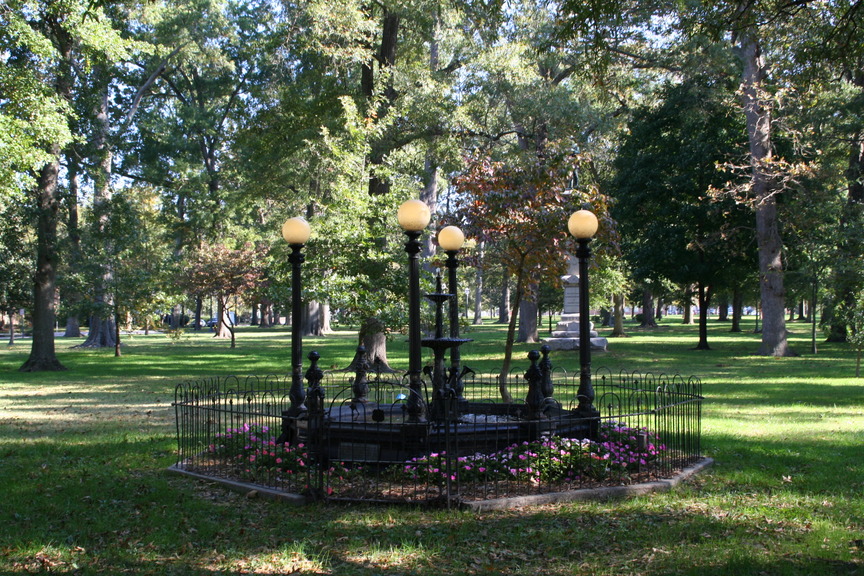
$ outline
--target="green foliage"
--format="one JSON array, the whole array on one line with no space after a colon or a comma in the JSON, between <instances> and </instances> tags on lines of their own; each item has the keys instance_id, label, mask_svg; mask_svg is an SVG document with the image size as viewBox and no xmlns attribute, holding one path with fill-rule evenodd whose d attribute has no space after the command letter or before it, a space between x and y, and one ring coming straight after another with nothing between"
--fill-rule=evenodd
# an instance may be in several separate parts
<instances>
[{"instance_id":1,"label":"green foliage","mask_svg":"<svg viewBox=\"0 0 864 576\"><path fill-rule=\"evenodd\" d=\"M7 313L27 307L32 299L32 273L34 248L32 235L28 229L25 216L20 208L10 204L3 209L0 203L0 312Z\"/></svg>"},{"instance_id":2,"label":"green foliage","mask_svg":"<svg viewBox=\"0 0 864 576\"><path fill-rule=\"evenodd\" d=\"M635 113L630 125L630 132L615 161L617 172L613 187L616 191L616 203L612 211L623 237L623 250L634 276L642 280L666 278L680 285L701 283L711 287L723 282L735 283L729 270L742 270L754 265L749 254L749 237L743 233L752 217L750 210L719 192L728 188L733 177L719 168L737 161L745 142L743 124L729 113L731 92L717 85L707 88L705 78L695 78L679 85L668 85L663 92L662 104L654 108L642 108Z\"/></svg>"},{"instance_id":3,"label":"green foliage","mask_svg":"<svg viewBox=\"0 0 864 576\"><path fill-rule=\"evenodd\" d=\"M168 309L169 295L174 290L169 286L171 265L168 259L169 245L165 230L159 224L159 214L157 210L157 197L153 190L148 188L129 188L124 194L112 196L108 210L109 216L104 233L110 240L105 244L107 248L106 260L112 272L110 289L114 297L114 309L121 315L129 314L136 316L145 324L160 310Z\"/></svg>"},{"instance_id":4,"label":"green foliage","mask_svg":"<svg viewBox=\"0 0 864 576\"><path fill-rule=\"evenodd\" d=\"M69 104L53 90L52 81L59 58L57 50L38 23L38 14L24 8L28 2L13 0L0 9L0 208L14 195L20 203L22 193L35 184L34 172L52 159L48 149L51 144L66 145L73 137L68 126Z\"/></svg>"}]
</instances>

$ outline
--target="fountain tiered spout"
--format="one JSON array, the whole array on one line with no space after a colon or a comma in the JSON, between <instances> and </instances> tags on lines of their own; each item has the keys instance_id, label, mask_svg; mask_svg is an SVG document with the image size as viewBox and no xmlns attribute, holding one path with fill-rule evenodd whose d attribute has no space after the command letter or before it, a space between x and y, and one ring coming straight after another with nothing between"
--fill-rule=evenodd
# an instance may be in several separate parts
<instances>
[{"instance_id":1,"label":"fountain tiered spout","mask_svg":"<svg viewBox=\"0 0 864 576\"><path fill-rule=\"evenodd\" d=\"M436 305L435 326L435 337L422 339L422 346L433 349L434 360L430 375L433 387L429 417L430 421L441 421L459 418L459 404L464 404L465 400L462 396L461 378L464 374L460 366L452 366L448 368L445 364L445 352L453 348L457 348L463 344L473 340L450 336L444 336L443 325L443 304L448 301L453 305L454 300L453 295L443 292L441 275L436 277L436 293L426 294L426 298L432 301Z\"/></svg>"}]
</instances>

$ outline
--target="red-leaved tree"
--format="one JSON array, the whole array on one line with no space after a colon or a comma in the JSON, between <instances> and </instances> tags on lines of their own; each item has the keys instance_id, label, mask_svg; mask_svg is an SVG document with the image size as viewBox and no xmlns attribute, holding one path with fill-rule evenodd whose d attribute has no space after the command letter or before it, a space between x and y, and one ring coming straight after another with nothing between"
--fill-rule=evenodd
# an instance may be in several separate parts
<instances>
[{"instance_id":1,"label":"red-leaved tree","mask_svg":"<svg viewBox=\"0 0 864 576\"><path fill-rule=\"evenodd\" d=\"M508 402L513 400L507 388L507 376L510 369L520 302L541 279L556 284L566 269L565 253L570 245L567 233L567 218L589 200L595 202L605 214L605 203L595 195L573 190L570 185L577 158L569 153L541 156L530 154L507 162L494 160L484 154L467 159L467 171L454 179L453 185L459 194L455 213L462 219L466 234L490 245L496 244L509 273L516 278L516 290L506 338L504 363L500 371L499 388L503 401Z\"/></svg>"},{"instance_id":2,"label":"red-leaved tree","mask_svg":"<svg viewBox=\"0 0 864 576\"><path fill-rule=\"evenodd\" d=\"M187 265L181 274L181 282L194 294L202 296L214 296L217 301L219 322L216 327L214 338L231 338L231 348L235 348L235 327L230 318L231 298L251 290L262 282L264 277L264 262L266 255L266 249L248 243L237 249L232 249L220 244L205 244L187 257Z\"/></svg>"}]
</instances>

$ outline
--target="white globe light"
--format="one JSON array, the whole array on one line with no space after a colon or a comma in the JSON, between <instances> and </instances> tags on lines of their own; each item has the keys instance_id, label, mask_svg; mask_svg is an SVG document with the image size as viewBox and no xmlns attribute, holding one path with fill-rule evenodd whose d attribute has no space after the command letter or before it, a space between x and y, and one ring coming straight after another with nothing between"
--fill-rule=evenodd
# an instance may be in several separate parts
<instances>
[{"instance_id":1,"label":"white globe light","mask_svg":"<svg viewBox=\"0 0 864 576\"><path fill-rule=\"evenodd\" d=\"M583 209L571 214L568 221L568 229L571 235L578 239L590 239L596 234L598 227L598 218L590 211Z\"/></svg>"},{"instance_id":2,"label":"white globe light","mask_svg":"<svg viewBox=\"0 0 864 576\"><path fill-rule=\"evenodd\" d=\"M307 242L311 234L311 229L309 224L303 217L295 217L287 220L282 226L281 232L284 240L290 244L295 245L301 245Z\"/></svg>"},{"instance_id":3,"label":"white globe light","mask_svg":"<svg viewBox=\"0 0 864 576\"><path fill-rule=\"evenodd\" d=\"M412 199L403 203L400 207L397 213L397 218L399 225L406 231L415 232L423 231L429 223L431 219L431 213L428 206L422 201L416 199Z\"/></svg>"},{"instance_id":4,"label":"white globe light","mask_svg":"<svg viewBox=\"0 0 864 576\"><path fill-rule=\"evenodd\" d=\"M441 229L438 233L438 244L446 251L457 251L461 249L465 241L464 233L457 227L452 225Z\"/></svg>"}]
</instances>

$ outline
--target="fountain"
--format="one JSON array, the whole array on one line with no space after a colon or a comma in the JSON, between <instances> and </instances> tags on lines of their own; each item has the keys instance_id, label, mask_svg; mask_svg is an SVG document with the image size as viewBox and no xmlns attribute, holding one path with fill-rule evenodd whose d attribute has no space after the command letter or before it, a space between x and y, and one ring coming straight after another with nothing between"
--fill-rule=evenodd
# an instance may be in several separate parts
<instances>
[{"instance_id":1,"label":"fountain","mask_svg":"<svg viewBox=\"0 0 864 576\"><path fill-rule=\"evenodd\" d=\"M303 411L298 405L296 390L302 391L302 383L293 385L292 408L283 414L283 432L278 441L297 443L306 442L323 447L327 458L339 461L390 464L433 452L464 454L498 450L516 442L531 441L554 434L574 438L590 437L596 429L597 413L566 409L554 399L550 345L529 353L530 367L524 375L528 392L523 402L503 403L487 398L465 398L464 377L474 374L471 369L461 366L459 347L473 340L459 337L456 277L456 255L465 237L458 228L449 225L439 233L439 242L448 254L449 292L444 291L440 272L436 277L436 291L424 296L435 305L434 336L423 338L420 333L418 239L429 220L428 208L420 201L407 201L400 210L400 222L408 237L405 249L409 256L409 370L403 379L395 379L376 370L371 380L367 361L360 361L349 386L332 387L330 401L325 401L326 391L320 385L319 356L314 351L310 356L312 366L306 374L315 376L309 383ZM433 352L433 365L421 368L423 347ZM449 305L449 336L444 334L444 303ZM365 357L364 350L358 349L357 358ZM445 356L449 350L451 363L447 366ZM587 401L594 400L591 391Z\"/></svg>"},{"instance_id":2,"label":"fountain","mask_svg":"<svg viewBox=\"0 0 864 576\"><path fill-rule=\"evenodd\" d=\"M445 365L444 353L472 340L452 336L444 337L443 332L443 315L442 311L443 303L449 301L453 307L456 295L442 292L442 281L439 274L436 278L436 292L425 296L436 305L435 324L435 338L426 338L421 341L422 346L432 349L434 356L434 361L431 370L427 369L426 373L431 377L433 387L432 400L429 412L429 419L435 422L440 422L459 418L459 407L465 407L467 402L462 395L461 377L458 366L452 366L449 370Z\"/></svg>"},{"instance_id":3,"label":"fountain","mask_svg":"<svg viewBox=\"0 0 864 576\"><path fill-rule=\"evenodd\" d=\"M613 433L628 420L638 435L647 434L648 425L674 447L660 464L664 471L693 460L698 451L699 386L689 384L614 384L609 374L600 377L601 393L596 397L591 375L589 346L581 346L578 384L564 373L554 374L548 344L527 354L530 364L524 375L510 374L505 382L475 374L461 363L460 347L473 340L460 337L456 276L456 255L465 236L452 226L439 231L438 244L447 252L448 286L445 292L439 273L433 293L424 296L435 305L434 333L424 338L420 331L419 238L429 221L428 208L418 201L408 201L409 211L398 218L408 238L404 248L409 256L409 369L403 376L384 371L378 358L365 361L365 349L359 348L353 377L321 370L319 353L310 352L307 372L302 373L301 340L297 323L292 331L292 368L290 385L268 378L242 384L235 378L217 384L207 381L178 386L176 397L179 455L177 471L209 478L241 478L257 486L279 486L282 492L319 498L451 503L462 499L485 500L505 494L525 495L537 489L539 468L524 468L519 459L540 457L519 450L543 452L552 444L563 441L571 458L562 477L549 477L547 490L567 490L594 482L596 461L584 453L590 441L602 439L601 419ZM588 244L596 229L596 218L582 210L572 215L568 228L579 243L580 277L580 316L587 319L587 276ZM310 234L306 222L295 219L282 232L291 247L293 313L299 318L301 251ZM562 466L558 447L539 466ZM523 399L504 402L499 391L506 388ZM432 351L432 364L423 368L422 349ZM450 331L445 336L444 303L449 307ZM589 326L580 324L581 341L589 341ZM636 467L632 469L649 478L655 469ZM502 464L499 459L508 460L507 470L488 470ZM680 422L696 423L682 433ZM273 433L281 425L281 436Z\"/></svg>"}]
</instances>

